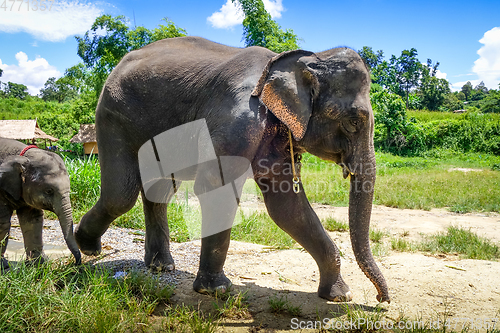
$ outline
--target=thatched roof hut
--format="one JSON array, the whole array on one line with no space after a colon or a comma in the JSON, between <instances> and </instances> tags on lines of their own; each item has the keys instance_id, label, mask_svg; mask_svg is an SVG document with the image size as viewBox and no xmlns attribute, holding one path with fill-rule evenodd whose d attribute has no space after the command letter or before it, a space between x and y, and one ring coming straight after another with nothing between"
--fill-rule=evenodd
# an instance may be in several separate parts
<instances>
[{"instance_id":1,"label":"thatched roof hut","mask_svg":"<svg viewBox=\"0 0 500 333\"><path fill-rule=\"evenodd\" d=\"M0 137L13 139L20 140L25 140L30 141L34 143L36 139L48 140L52 142L57 142L58 139L43 132L39 127L37 121L38 120L0 120Z\"/></svg>"},{"instance_id":2,"label":"thatched roof hut","mask_svg":"<svg viewBox=\"0 0 500 333\"><path fill-rule=\"evenodd\" d=\"M85 154L98 154L96 135L95 124L81 124L79 131L73 138L71 138L70 142L75 143L83 143L84 147Z\"/></svg>"}]
</instances>

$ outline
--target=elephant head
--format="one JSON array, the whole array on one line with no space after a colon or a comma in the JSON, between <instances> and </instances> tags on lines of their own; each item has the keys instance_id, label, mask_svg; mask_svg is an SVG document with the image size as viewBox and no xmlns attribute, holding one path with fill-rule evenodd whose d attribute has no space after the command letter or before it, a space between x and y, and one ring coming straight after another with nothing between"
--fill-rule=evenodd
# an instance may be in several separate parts
<instances>
[{"instance_id":1,"label":"elephant head","mask_svg":"<svg viewBox=\"0 0 500 333\"><path fill-rule=\"evenodd\" d=\"M72 210L70 200L70 180L62 159L56 154L44 151L37 151L35 156L29 159L23 156L11 156L5 159L0 166L0 188L11 196L18 205L27 205L37 209L53 211L58 217L65 240L77 263L79 264L81 260L81 255L73 235L73 223Z\"/></svg>"},{"instance_id":2,"label":"elephant head","mask_svg":"<svg viewBox=\"0 0 500 333\"><path fill-rule=\"evenodd\" d=\"M369 244L369 226L371 214L376 168L373 140L374 120L369 94L370 86L370 73L360 56L353 50L346 48L338 48L316 54L304 51L289 51L276 56L269 62L252 95L257 96L276 117L287 126L293 135L295 147L309 152L323 159L334 161L343 168L344 179L350 176L349 226L352 245L358 265L377 288L379 301L389 301L388 289L384 278L373 258Z\"/></svg>"}]
</instances>

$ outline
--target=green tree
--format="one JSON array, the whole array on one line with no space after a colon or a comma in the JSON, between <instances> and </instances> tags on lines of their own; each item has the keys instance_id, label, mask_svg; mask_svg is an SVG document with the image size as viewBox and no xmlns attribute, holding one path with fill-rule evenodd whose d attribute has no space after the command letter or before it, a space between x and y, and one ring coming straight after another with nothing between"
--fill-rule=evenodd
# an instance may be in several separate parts
<instances>
[{"instance_id":1,"label":"green tree","mask_svg":"<svg viewBox=\"0 0 500 333\"><path fill-rule=\"evenodd\" d=\"M358 50L358 52L361 57L369 68L369 69L373 71L374 69L382 63L384 57L383 52L382 50L379 50L375 53L372 48L373 47L363 46L362 50Z\"/></svg>"},{"instance_id":2,"label":"green tree","mask_svg":"<svg viewBox=\"0 0 500 333\"><path fill-rule=\"evenodd\" d=\"M12 83L14 82L9 82L5 85L4 92L4 96L8 98L10 97L20 99L24 99L28 96L29 96L28 90L26 86L22 84Z\"/></svg>"},{"instance_id":3,"label":"green tree","mask_svg":"<svg viewBox=\"0 0 500 333\"><path fill-rule=\"evenodd\" d=\"M407 109L409 105L409 93L414 87L418 86L421 70L421 64L417 57L417 49L413 48L409 50L403 50L400 57L396 58L393 54L391 58L391 67L394 80L393 88L395 93L406 99L406 103Z\"/></svg>"},{"instance_id":4,"label":"green tree","mask_svg":"<svg viewBox=\"0 0 500 333\"><path fill-rule=\"evenodd\" d=\"M449 87L449 82L445 79L440 79L436 77L439 62L433 65L431 59L428 59L426 65L422 65L421 68L420 84L418 88L418 93L423 107L429 110L438 110L442 106L446 99L447 95L452 93Z\"/></svg>"},{"instance_id":5,"label":"green tree","mask_svg":"<svg viewBox=\"0 0 500 333\"><path fill-rule=\"evenodd\" d=\"M70 80L66 77L62 77L56 80L56 77L50 77L43 86L45 87L40 90L40 97L45 101L56 101L60 103L73 99L77 96L77 93L70 83Z\"/></svg>"},{"instance_id":6,"label":"green tree","mask_svg":"<svg viewBox=\"0 0 500 333\"><path fill-rule=\"evenodd\" d=\"M292 29L288 29L284 32L281 28L272 18L270 14L266 11L262 0L232 0L233 2L237 2L240 4L245 16L243 23L243 31L245 43L246 46L258 46L265 47L275 52L279 53L290 50L294 50L299 48L299 39Z\"/></svg>"},{"instance_id":7,"label":"green tree","mask_svg":"<svg viewBox=\"0 0 500 333\"><path fill-rule=\"evenodd\" d=\"M475 88L471 90L469 98L470 101L479 101L484 99L488 94L488 90L483 81L481 81Z\"/></svg>"},{"instance_id":8,"label":"green tree","mask_svg":"<svg viewBox=\"0 0 500 333\"><path fill-rule=\"evenodd\" d=\"M466 101L469 101L470 96L473 89L472 83L469 80L463 87L462 85L461 92L465 95Z\"/></svg>"},{"instance_id":9,"label":"green tree","mask_svg":"<svg viewBox=\"0 0 500 333\"><path fill-rule=\"evenodd\" d=\"M500 83L499 85L499 89L497 90L490 90L487 96L484 98L483 103L481 108L483 112L487 113L489 112L496 113L500 113Z\"/></svg>"},{"instance_id":10,"label":"green tree","mask_svg":"<svg viewBox=\"0 0 500 333\"><path fill-rule=\"evenodd\" d=\"M128 32L128 37L130 44L130 50L135 50L156 41L167 38L179 37L186 36L187 32L183 29L177 26L171 21L167 18L163 18L163 21L165 21L166 25L160 24L156 29L150 30L142 26L139 26Z\"/></svg>"},{"instance_id":11,"label":"green tree","mask_svg":"<svg viewBox=\"0 0 500 333\"><path fill-rule=\"evenodd\" d=\"M102 15L96 19L90 30L86 32L83 37L75 37L78 43L78 54L81 58L85 66L89 71L86 75L86 82L88 86L91 86L96 96L96 102L107 77L124 55L131 51L142 47L148 44L161 39L174 37L185 36L186 31L165 18L166 25L161 24L152 31L140 26L130 30L128 26L128 20L123 16L112 17L111 15Z\"/></svg>"}]
</instances>

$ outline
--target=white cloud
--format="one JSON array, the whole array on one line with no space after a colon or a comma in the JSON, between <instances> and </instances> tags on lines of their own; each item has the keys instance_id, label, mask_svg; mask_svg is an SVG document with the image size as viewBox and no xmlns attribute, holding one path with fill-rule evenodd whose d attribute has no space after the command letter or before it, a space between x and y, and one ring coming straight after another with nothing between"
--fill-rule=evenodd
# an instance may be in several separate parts
<instances>
[{"instance_id":1,"label":"white cloud","mask_svg":"<svg viewBox=\"0 0 500 333\"><path fill-rule=\"evenodd\" d=\"M435 76L439 79L446 79L447 77L447 73L442 72L438 69Z\"/></svg>"},{"instance_id":2,"label":"white cloud","mask_svg":"<svg viewBox=\"0 0 500 333\"><path fill-rule=\"evenodd\" d=\"M64 40L68 37L84 33L89 30L96 18L103 12L93 4L76 0L55 0L54 2L50 1L45 2L48 7L53 5L42 12L38 6L37 10L32 6L33 2L23 2L19 8L19 3L14 4L13 10L0 10L0 31L9 33L26 32L39 40L55 42ZM27 3L30 6L28 11Z\"/></svg>"},{"instance_id":3,"label":"white cloud","mask_svg":"<svg viewBox=\"0 0 500 333\"><path fill-rule=\"evenodd\" d=\"M474 73L476 73L478 77L478 82L483 81L487 88L492 89L499 89L498 85L500 82L500 27L495 27L484 34L483 38L478 41L483 44L484 44L477 52L480 58L476 60L472 69Z\"/></svg>"},{"instance_id":4,"label":"white cloud","mask_svg":"<svg viewBox=\"0 0 500 333\"><path fill-rule=\"evenodd\" d=\"M207 18L207 21L211 23L212 27L226 29L231 28L237 25L241 24L244 18L244 14L239 3L234 4L231 0L227 0L225 4L218 11L213 13L211 16ZM273 18L280 18L284 8L282 4L282 0L263 0L265 8Z\"/></svg>"},{"instance_id":5,"label":"white cloud","mask_svg":"<svg viewBox=\"0 0 500 333\"><path fill-rule=\"evenodd\" d=\"M226 4L224 4L220 10L212 14L212 15L206 19L211 23L212 27L222 29L231 28L234 26L241 24L244 18L244 14L239 3L235 4L231 0L227 0Z\"/></svg>"},{"instance_id":6,"label":"white cloud","mask_svg":"<svg viewBox=\"0 0 500 333\"><path fill-rule=\"evenodd\" d=\"M481 80L479 80L475 79L477 80L460 81L462 82L451 83L451 85L450 87L452 91L461 91L462 87L468 82L471 82L472 86L475 87L480 84Z\"/></svg>"},{"instance_id":7,"label":"white cloud","mask_svg":"<svg viewBox=\"0 0 500 333\"><path fill-rule=\"evenodd\" d=\"M47 60L38 56L33 60L29 60L27 55L23 52L18 52L15 57L18 62L17 66L16 64L11 65L3 64L0 58L0 67L3 71L2 77L0 79L3 83L10 82L26 85L30 94L35 95L39 93L39 91L44 85L48 78L53 77L60 77L61 74L56 67L49 64Z\"/></svg>"}]
</instances>

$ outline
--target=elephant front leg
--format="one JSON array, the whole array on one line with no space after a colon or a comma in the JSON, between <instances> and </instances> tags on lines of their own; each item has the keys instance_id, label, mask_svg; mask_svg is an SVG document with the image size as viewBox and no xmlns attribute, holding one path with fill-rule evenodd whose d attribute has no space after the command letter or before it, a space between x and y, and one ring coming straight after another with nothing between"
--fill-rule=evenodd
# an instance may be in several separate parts
<instances>
[{"instance_id":1,"label":"elephant front leg","mask_svg":"<svg viewBox=\"0 0 500 333\"><path fill-rule=\"evenodd\" d=\"M201 293L224 293L229 290L232 284L230 280L226 277L223 271L224 262L225 262L230 241L231 228L233 223L238 206L238 201L245 181L245 177L241 177L222 186L218 187L211 187L203 180L198 180L195 184L195 192L199 198L202 211L202 233L201 250L199 270L196 279L193 284L194 290Z\"/></svg>"},{"instance_id":2,"label":"elephant front leg","mask_svg":"<svg viewBox=\"0 0 500 333\"><path fill-rule=\"evenodd\" d=\"M194 290L200 293L211 294L216 292L222 294L229 290L232 285L231 281L225 276L223 269L230 241L231 228L210 236L202 238L202 244L201 249L199 270L193 285Z\"/></svg>"},{"instance_id":3,"label":"elephant front leg","mask_svg":"<svg viewBox=\"0 0 500 333\"><path fill-rule=\"evenodd\" d=\"M42 237L43 221L43 210L28 207L24 207L17 210L17 213L23 236L26 256L29 261L37 263L43 263L47 259L43 251L43 241Z\"/></svg>"},{"instance_id":4,"label":"elephant front leg","mask_svg":"<svg viewBox=\"0 0 500 333\"><path fill-rule=\"evenodd\" d=\"M2 269L8 269L9 265L7 260L4 256L7 247L10 228L11 226L11 218L13 211L12 209L5 205L0 205L0 246L1 260L0 264Z\"/></svg>"},{"instance_id":5,"label":"elephant front leg","mask_svg":"<svg viewBox=\"0 0 500 333\"><path fill-rule=\"evenodd\" d=\"M316 214L309 203L301 184L299 194L293 191L291 176L277 172L269 177L263 177L256 180L263 194L265 203L270 216L278 226L286 232L308 252L312 255L318 265L320 273L320 282L318 290L319 296L328 300L343 302L352 300L352 294L348 286L343 280L340 271L340 254L338 249L326 232Z\"/></svg>"}]
</instances>

